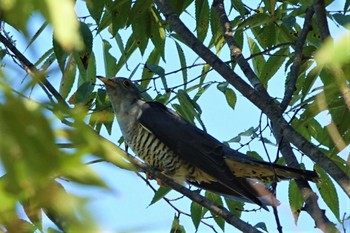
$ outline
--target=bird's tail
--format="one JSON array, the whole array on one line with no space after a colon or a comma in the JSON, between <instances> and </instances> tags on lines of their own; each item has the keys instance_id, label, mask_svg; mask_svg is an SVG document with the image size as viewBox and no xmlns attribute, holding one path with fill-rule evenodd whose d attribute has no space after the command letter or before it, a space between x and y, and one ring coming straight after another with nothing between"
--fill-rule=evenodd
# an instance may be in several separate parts
<instances>
[{"instance_id":1,"label":"bird's tail","mask_svg":"<svg viewBox=\"0 0 350 233\"><path fill-rule=\"evenodd\" d=\"M318 182L319 178L318 174L314 171L304 170L288 167L266 162L251 159L247 159L237 160L237 158L232 159L228 158L224 158L226 163L234 175L237 177L254 178L266 181L276 181L288 179L304 179L309 180L314 182Z\"/></svg>"}]
</instances>

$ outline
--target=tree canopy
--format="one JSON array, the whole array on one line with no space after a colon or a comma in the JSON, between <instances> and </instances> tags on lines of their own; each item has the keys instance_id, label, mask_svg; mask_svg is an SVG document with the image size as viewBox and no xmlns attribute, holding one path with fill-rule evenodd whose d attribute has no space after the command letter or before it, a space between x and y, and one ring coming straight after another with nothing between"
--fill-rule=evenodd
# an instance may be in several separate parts
<instances>
[{"instance_id":1,"label":"tree canopy","mask_svg":"<svg viewBox=\"0 0 350 233\"><path fill-rule=\"evenodd\" d=\"M280 195L287 196L294 219L287 220L296 224L301 213L308 213L315 227L324 232L344 232L349 225L350 169L350 1L318 0L297 1L183 0L115 0L87 0L83 1L63 0L36 1L0 0L0 172L0 220L1 232L94 232L101 228L87 207L89 200L68 190L66 186L89 187L110 191L109 185L93 168L93 164L112 164L113 168L136 172L148 186L148 191L155 194L150 205L164 204L170 206L175 216L172 222L167 223L171 232L184 232L189 229L221 232L229 225L244 232L276 231L283 232L282 215L276 207L269 213L275 220L273 226L264 221L254 225L250 221L258 210L246 208L245 204L207 191L197 192L195 187L182 186L137 159L125 148L123 137L112 137L118 129L106 90L96 79L97 74L108 77L125 76L137 82L147 100L160 102L171 108L188 121L205 130L210 122L202 116L212 115L210 124L244 125L241 132L231 132L224 142L231 147L256 158L292 167L315 170L321 179L316 185L303 180L288 181L288 190L279 191L279 183L268 184ZM233 111L246 111L249 119L255 112L259 115L252 124L244 119L219 122L215 121L215 115L225 115ZM167 196L172 188L190 203L188 210ZM215 104L226 107L220 113L208 111L208 97ZM168 187L160 187L146 179L145 172L161 180ZM192 219L192 225L181 224L184 218ZM44 221L49 222L49 228L42 227Z\"/></svg>"}]
</instances>

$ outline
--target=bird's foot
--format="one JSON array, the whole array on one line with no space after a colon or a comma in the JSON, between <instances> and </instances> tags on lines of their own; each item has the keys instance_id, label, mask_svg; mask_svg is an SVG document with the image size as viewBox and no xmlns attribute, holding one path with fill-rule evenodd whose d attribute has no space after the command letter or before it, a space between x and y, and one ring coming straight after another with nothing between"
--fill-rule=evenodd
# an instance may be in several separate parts
<instances>
[{"instance_id":1,"label":"bird's foot","mask_svg":"<svg viewBox=\"0 0 350 233\"><path fill-rule=\"evenodd\" d=\"M163 183L161 179L157 178L155 180L156 180L158 185L162 187L169 187L164 183ZM149 172L146 172L146 178L149 180L154 180L154 178ZM164 171L161 173L164 175L166 175Z\"/></svg>"},{"instance_id":2,"label":"bird's foot","mask_svg":"<svg viewBox=\"0 0 350 233\"><path fill-rule=\"evenodd\" d=\"M146 172L146 178L149 180L154 180L154 177L148 172Z\"/></svg>"}]
</instances>

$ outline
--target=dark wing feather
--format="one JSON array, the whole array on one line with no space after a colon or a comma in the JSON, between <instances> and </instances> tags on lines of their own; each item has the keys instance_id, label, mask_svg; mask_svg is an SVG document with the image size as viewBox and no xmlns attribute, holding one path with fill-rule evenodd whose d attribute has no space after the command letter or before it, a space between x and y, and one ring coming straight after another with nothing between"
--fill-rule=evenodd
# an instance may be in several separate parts
<instances>
[{"instance_id":1,"label":"dark wing feather","mask_svg":"<svg viewBox=\"0 0 350 233\"><path fill-rule=\"evenodd\" d=\"M194 166L199 168L216 179L228 188L249 200L265 208L264 204L251 192L251 187L248 182L243 179L239 179L233 175L229 168L226 164L224 158L225 150L225 146L220 142L208 134L184 120L160 103L154 102L147 102L142 107L142 114L139 119L140 123L149 130L167 146L183 159Z\"/></svg>"}]
</instances>

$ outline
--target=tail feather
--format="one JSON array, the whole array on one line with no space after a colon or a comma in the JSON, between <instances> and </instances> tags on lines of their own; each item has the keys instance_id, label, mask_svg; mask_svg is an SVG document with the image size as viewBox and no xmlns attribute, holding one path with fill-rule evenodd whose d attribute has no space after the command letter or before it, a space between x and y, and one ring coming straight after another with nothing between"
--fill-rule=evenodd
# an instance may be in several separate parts
<instances>
[{"instance_id":1,"label":"tail feather","mask_svg":"<svg viewBox=\"0 0 350 233\"><path fill-rule=\"evenodd\" d=\"M269 189L266 185L260 182L256 179L247 178L240 178L240 182L246 184L249 188L252 194L256 196L261 202L260 206L265 209L268 210L266 206L272 206L276 207L281 203ZM202 188L224 196L237 201L241 201L253 203L253 202L245 197L234 191L234 186L231 189L223 185L219 182L209 182L211 183L203 182L195 182L187 181L191 184L200 188Z\"/></svg>"},{"instance_id":2,"label":"tail feather","mask_svg":"<svg viewBox=\"0 0 350 233\"><path fill-rule=\"evenodd\" d=\"M319 178L317 173L313 171L304 170L283 166L262 161L247 159L243 160L239 160L227 158L224 159L226 163L234 175L237 177L254 178L266 181L275 181L289 179L304 179L309 180L314 182L318 182Z\"/></svg>"}]
</instances>

